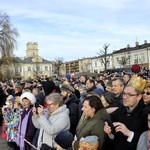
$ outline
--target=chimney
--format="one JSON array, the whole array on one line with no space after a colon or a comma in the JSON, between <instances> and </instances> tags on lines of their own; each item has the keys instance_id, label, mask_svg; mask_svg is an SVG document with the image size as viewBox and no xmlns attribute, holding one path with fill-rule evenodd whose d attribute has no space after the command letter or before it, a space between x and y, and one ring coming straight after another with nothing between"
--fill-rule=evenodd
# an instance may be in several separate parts
<instances>
[{"instance_id":1,"label":"chimney","mask_svg":"<svg viewBox=\"0 0 150 150\"><path fill-rule=\"evenodd\" d=\"M130 47L129 43L128 45L127 43L127 49L131 48Z\"/></svg>"},{"instance_id":2,"label":"chimney","mask_svg":"<svg viewBox=\"0 0 150 150\"><path fill-rule=\"evenodd\" d=\"M144 44L147 44L147 40L144 40Z\"/></svg>"},{"instance_id":3,"label":"chimney","mask_svg":"<svg viewBox=\"0 0 150 150\"><path fill-rule=\"evenodd\" d=\"M139 42L135 41L137 42L135 44L137 48L139 46Z\"/></svg>"}]
</instances>

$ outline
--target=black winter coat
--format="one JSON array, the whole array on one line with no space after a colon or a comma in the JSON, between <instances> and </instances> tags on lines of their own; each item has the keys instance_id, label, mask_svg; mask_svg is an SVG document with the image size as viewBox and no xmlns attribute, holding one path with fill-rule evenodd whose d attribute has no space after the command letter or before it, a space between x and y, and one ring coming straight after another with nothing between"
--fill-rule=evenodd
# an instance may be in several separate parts
<instances>
[{"instance_id":1,"label":"black winter coat","mask_svg":"<svg viewBox=\"0 0 150 150\"><path fill-rule=\"evenodd\" d=\"M142 132L147 130L147 120L146 116L143 115L143 110L145 106L142 100L138 103L138 104L136 108L131 112L129 113L126 108L127 107L123 106L121 107L111 114L111 120L114 122L119 122L124 123L126 127L130 130L134 132L134 136L131 142L129 142L127 141L127 137L125 136L120 132L116 133L113 141L110 142L112 143L107 144L107 150L136 150L136 146L140 135L141 135Z\"/></svg>"},{"instance_id":2,"label":"black winter coat","mask_svg":"<svg viewBox=\"0 0 150 150\"><path fill-rule=\"evenodd\" d=\"M70 131L74 136L75 134L77 125L79 121L79 117L80 113L79 110L80 112L79 107L79 102L80 102L78 98L77 100L77 97L73 94L72 93L69 97L69 98L65 103L67 107L69 110L70 124Z\"/></svg>"}]
</instances>

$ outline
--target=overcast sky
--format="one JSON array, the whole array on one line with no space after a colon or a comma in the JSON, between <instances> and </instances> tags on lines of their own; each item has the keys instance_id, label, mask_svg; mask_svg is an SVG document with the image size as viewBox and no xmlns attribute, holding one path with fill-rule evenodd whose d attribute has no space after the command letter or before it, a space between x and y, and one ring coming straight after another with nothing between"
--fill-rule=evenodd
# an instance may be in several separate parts
<instances>
[{"instance_id":1,"label":"overcast sky","mask_svg":"<svg viewBox=\"0 0 150 150\"><path fill-rule=\"evenodd\" d=\"M15 55L21 57L26 56L26 42L38 42L39 48L39 52L40 56L48 60L54 60L55 58L62 57L64 61L68 61L78 59L85 57L90 57L97 56L97 52L102 49L104 44L110 44L109 48L109 52L123 48L130 44L130 46L135 46L136 39L142 45L146 39L150 44L150 0L82 0L0 0L0 10L7 13L10 17L13 25L18 31L20 35L18 39L18 46L16 51L15 49Z\"/></svg>"}]
</instances>

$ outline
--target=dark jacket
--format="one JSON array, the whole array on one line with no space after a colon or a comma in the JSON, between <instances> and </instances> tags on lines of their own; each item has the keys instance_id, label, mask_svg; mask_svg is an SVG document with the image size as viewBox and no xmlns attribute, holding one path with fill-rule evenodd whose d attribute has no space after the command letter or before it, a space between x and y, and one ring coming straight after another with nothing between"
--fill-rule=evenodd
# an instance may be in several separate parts
<instances>
[{"instance_id":1,"label":"dark jacket","mask_svg":"<svg viewBox=\"0 0 150 150\"><path fill-rule=\"evenodd\" d=\"M106 120L110 120L110 116L108 114L105 109L102 109L100 110L95 114L93 118L88 117L88 118L83 121L83 122L79 127L77 131L76 137L77 135L77 141L75 141L75 145L74 146L75 150L78 150L79 148L79 141L82 137L86 138L85 137L93 135L97 136L99 139L100 150L102 148L105 141L106 134L105 134L103 129L104 127L104 121Z\"/></svg>"},{"instance_id":2,"label":"dark jacket","mask_svg":"<svg viewBox=\"0 0 150 150\"><path fill-rule=\"evenodd\" d=\"M109 93L104 94L104 96L109 104L109 107L121 107L122 105L122 93L117 97L116 98L115 94L111 93L107 92Z\"/></svg>"},{"instance_id":3,"label":"dark jacket","mask_svg":"<svg viewBox=\"0 0 150 150\"><path fill-rule=\"evenodd\" d=\"M74 136L75 134L77 125L79 121L79 117L80 113L79 110L80 112L79 107L79 102L80 102L78 98L77 100L77 97L73 94L72 93L69 97L69 98L65 103L66 105L69 110L70 124L71 124L70 127L70 131Z\"/></svg>"},{"instance_id":4,"label":"dark jacket","mask_svg":"<svg viewBox=\"0 0 150 150\"><path fill-rule=\"evenodd\" d=\"M108 150L136 150L136 147L139 137L143 131L147 130L147 120L146 116L143 115L143 110L145 106L142 100L141 100L133 111L129 113L127 110L128 109L124 106L123 106L119 108L114 112L111 114L111 118L113 122L120 122L124 124L130 130L134 132L134 136L131 142L129 142L127 141L127 137L125 136L120 132L116 133L115 136L114 140L112 142L113 145L111 147L110 144L106 144L108 145Z\"/></svg>"},{"instance_id":5,"label":"dark jacket","mask_svg":"<svg viewBox=\"0 0 150 150\"><path fill-rule=\"evenodd\" d=\"M99 88L98 88L95 86L91 87L93 88L87 90L87 93L91 92L95 92L97 94L101 96L103 93L104 92L103 89Z\"/></svg>"},{"instance_id":6,"label":"dark jacket","mask_svg":"<svg viewBox=\"0 0 150 150\"><path fill-rule=\"evenodd\" d=\"M33 124L32 121L32 110L29 115L27 126L26 130L25 139L30 142L32 142L32 140L35 134L36 130L36 129ZM29 110L33 108L29 108L28 110L24 110L21 116L21 123L26 114L28 114ZM31 146L25 142L25 150L31 150Z\"/></svg>"}]
</instances>

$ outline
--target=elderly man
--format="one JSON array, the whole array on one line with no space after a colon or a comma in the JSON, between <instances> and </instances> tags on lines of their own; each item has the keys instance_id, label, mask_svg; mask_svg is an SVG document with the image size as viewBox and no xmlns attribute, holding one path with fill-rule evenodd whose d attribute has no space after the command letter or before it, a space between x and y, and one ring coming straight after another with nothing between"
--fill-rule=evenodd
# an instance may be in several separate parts
<instances>
[{"instance_id":1,"label":"elderly man","mask_svg":"<svg viewBox=\"0 0 150 150\"><path fill-rule=\"evenodd\" d=\"M111 117L114 127L111 128L106 121L105 123L104 130L112 141L113 145L108 144L106 144L110 146L108 148L109 150L111 145L111 150L135 150L140 134L147 129L147 124L146 117L143 116L143 110L145 106L142 100L142 93L145 87L144 86L146 85L146 81L140 77L134 76L133 77L125 88L123 92L123 106L119 107L116 111L111 114ZM111 131L115 130L114 131L114 132Z\"/></svg>"}]
</instances>

